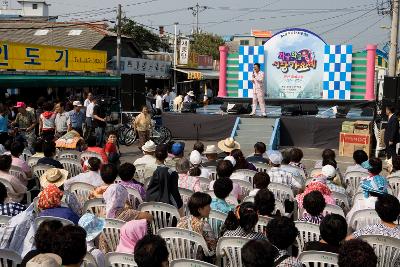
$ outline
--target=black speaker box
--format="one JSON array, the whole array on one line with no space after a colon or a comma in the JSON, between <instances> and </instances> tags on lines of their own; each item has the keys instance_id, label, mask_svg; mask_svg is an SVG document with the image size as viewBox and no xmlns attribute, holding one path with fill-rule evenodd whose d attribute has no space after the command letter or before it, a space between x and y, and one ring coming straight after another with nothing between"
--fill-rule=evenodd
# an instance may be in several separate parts
<instances>
[{"instance_id":1,"label":"black speaker box","mask_svg":"<svg viewBox=\"0 0 400 267\"><path fill-rule=\"evenodd\" d=\"M317 115L319 110L318 111L318 106L315 104L301 104L301 111L302 115Z\"/></svg>"},{"instance_id":2,"label":"black speaker box","mask_svg":"<svg viewBox=\"0 0 400 267\"><path fill-rule=\"evenodd\" d=\"M285 104L281 106L281 114L284 116L297 116L302 114L301 106L298 104Z\"/></svg>"},{"instance_id":3,"label":"black speaker box","mask_svg":"<svg viewBox=\"0 0 400 267\"><path fill-rule=\"evenodd\" d=\"M400 94L400 77L395 77L385 76L384 79L383 98L385 100L394 101L395 103L399 102Z\"/></svg>"}]
</instances>

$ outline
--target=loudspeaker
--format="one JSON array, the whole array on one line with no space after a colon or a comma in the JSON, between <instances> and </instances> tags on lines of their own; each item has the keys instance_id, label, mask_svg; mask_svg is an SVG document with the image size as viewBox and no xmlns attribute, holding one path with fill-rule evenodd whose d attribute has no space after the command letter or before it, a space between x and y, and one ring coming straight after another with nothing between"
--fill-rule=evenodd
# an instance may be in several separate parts
<instances>
[{"instance_id":1,"label":"loudspeaker","mask_svg":"<svg viewBox=\"0 0 400 267\"><path fill-rule=\"evenodd\" d=\"M122 111L133 111L133 75L123 74L121 76L121 90L120 92Z\"/></svg>"},{"instance_id":2,"label":"loudspeaker","mask_svg":"<svg viewBox=\"0 0 400 267\"><path fill-rule=\"evenodd\" d=\"M383 100L390 100L395 101L395 103L399 102L400 94L400 77L395 77L385 76L384 79L383 96Z\"/></svg>"},{"instance_id":3,"label":"loudspeaker","mask_svg":"<svg viewBox=\"0 0 400 267\"><path fill-rule=\"evenodd\" d=\"M132 76L132 80L133 86L132 84L133 92L133 107L134 109L139 111L142 107L146 105L146 101L145 82L145 75L143 74L133 74Z\"/></svg>"},{"instance_id":4,"label":"loudspeaker","mask_svg":"<svg viewBox=\"0 0 400 267\"><path fill-rule=\"evenodd\" d=\"M301 111L302 115L317 115L319 110L318 111L318 106L315 104L301 104Z\"/></svg>"},{"instance_id":5,"label":"loudspeaker","mask_svg":"<svg viewBox=\"0 0 400 267\"><path fill-rule=\"evenodd\" d=\"M281 107L281 114L284 116L297 116L302 114L301 106L298 104L283 104Z\"/></svg>"},{"instance_id":6,"label":"loudspeaker","mask_svg":"<svg viewBox=\"0 0 400 267\"><path fill-rule=\"evenodd\" d=\"M232 103L224 102L220 107L221 110L230 114L249 114L251 111L251 104L247 103Z\"/></svg>"}]
</instances>

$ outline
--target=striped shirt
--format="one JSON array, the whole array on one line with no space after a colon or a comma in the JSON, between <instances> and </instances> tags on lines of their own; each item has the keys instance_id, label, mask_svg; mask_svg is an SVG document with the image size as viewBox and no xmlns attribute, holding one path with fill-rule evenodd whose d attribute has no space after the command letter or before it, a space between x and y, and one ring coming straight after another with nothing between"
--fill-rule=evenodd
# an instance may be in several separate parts
<instances>
[{"instance_id":1,"label":"striped shirt","mask_svg":"<svg viewBox=\"0 0 400 267\"><path fill-rule=\"evenodd\" d=\"M26 207L22 204L14 202L8 202L10 203L6 203L0 204L0 215L13 216L14 216L20 213L26 209Z\"/></svg>"},{"instance_id":2,"label":"striped shirt","mask_svg":"<svg viewBox=\"0 0 400 267\"><path fill-rule=\"evenodd\" d=\"M307 213L304 213L303 217L299 219L299 221L312 223L315 224L320 224L322 221L324 217L322 214L321 214L317 216L313 216Z\"/></svg>"}]
</instances>

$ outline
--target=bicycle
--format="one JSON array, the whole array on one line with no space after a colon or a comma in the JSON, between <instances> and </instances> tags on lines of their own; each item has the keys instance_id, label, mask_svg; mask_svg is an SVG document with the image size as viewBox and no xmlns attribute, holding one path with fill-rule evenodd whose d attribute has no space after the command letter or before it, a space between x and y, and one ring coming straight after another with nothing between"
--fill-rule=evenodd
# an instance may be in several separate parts
<instances>
[{"instance_id":1,"label":"bicycle","mask_svg":"<svg viewBox=\"0 0 400 267\"><path fill-rule=\"evenodd\" d=\"M136 117L132 116L130 123L123 124L122 126L118 128L118 139L119 143L125 145L129 146L133 144L137 139L138 135L133 123ZM164 143L166 143L172 140L172 135L170 130L166 127L160 125L156 123L153 116L151 125L150 134L150 138L154 143L158 145Z\"/></svg>"}]
</instances>

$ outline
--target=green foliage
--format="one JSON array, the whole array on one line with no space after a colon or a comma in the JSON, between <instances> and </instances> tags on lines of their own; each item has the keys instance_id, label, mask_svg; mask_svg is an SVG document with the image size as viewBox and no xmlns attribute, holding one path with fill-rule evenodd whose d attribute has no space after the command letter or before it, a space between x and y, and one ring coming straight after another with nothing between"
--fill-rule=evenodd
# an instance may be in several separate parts
<instances>
[{"instance_id":1,"label":"green foliage","mask_svg":"<svg viewBox=\"0 0 400 267\"><path fill-rule=\"evenodd\" d=\"M133 38L136 44L143 50L150 50L159 51L160 49L165 50L169 49L168 43L163 40L156 34L138 24L134 21L128 18L122 18L122 24L121 31L122 35L125 35Z\"/></svg>"},{"instance_id":2,"label":"green foliage","mask_svg":"<svg viewBox=\"0 0 400 267\"><path fill-rule=\"evenodd\" d=\"M220 36L211 34L212 33L201 33L197 34L193 34L193 42L191 42L191 49L195 52L201 55L212 55L214 60L215 59L219 59L219 46L223 45L224 43L223 39Z\"/></svg>"}]
</instances>

